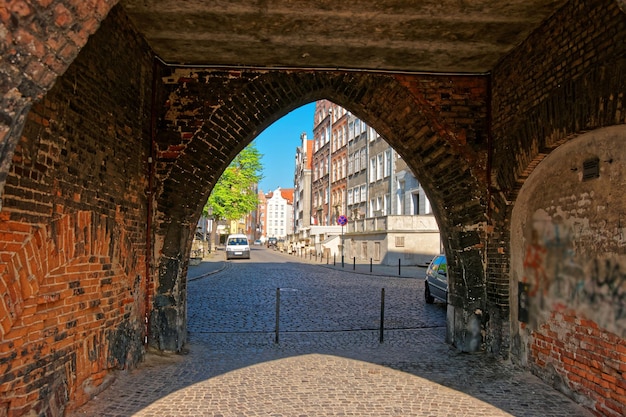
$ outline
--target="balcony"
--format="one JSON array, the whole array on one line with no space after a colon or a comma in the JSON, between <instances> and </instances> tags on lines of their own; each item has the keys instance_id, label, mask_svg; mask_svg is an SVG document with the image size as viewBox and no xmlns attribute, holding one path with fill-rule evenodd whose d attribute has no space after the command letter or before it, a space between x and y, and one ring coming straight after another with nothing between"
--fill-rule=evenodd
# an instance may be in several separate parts
<instances>
[{"instance_id":1,"label":"balcony","mask_svg":"<svg viewBox=\"0 0 626 417\"><path fill-rule=\"evenodd\" d=\"M347 233L366 233L388 231L401 232L405 231L418 232L438 232L438 225L433 215L412 215L408 216L400 215L392 215L388 216L380 216L349 221L347 227Z\"/></svg>"}]
</instances>

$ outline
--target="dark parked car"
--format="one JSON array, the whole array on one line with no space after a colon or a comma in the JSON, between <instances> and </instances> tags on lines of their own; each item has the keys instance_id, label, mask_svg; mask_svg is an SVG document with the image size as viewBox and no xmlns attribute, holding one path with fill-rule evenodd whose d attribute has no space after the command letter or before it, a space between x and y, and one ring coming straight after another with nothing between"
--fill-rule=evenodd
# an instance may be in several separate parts
<instances>
[{"instance_id":1,"label":"dark parked car","mask_svg":"<svg viewBox=\"0 0 626 417\"><path fill-rule=\"evenodd\" d=\"M277 243L278 241L276 237L270 237L267 242L267 247L272 248L276 248Z\"/></svg>"},{"instance_id":2,"label":"dark parked car","mask_svg":"<svg viewBox=\"0 0 626 417\"><path fill-rule=\"evenodd\" d=\"M431 262L426 272L425 289L424 294L426 303L431 304L436 300L447 303L448 286L447 275L447 263L445 255L442 254L435 257Z\"/></svg>"}]
</instances>

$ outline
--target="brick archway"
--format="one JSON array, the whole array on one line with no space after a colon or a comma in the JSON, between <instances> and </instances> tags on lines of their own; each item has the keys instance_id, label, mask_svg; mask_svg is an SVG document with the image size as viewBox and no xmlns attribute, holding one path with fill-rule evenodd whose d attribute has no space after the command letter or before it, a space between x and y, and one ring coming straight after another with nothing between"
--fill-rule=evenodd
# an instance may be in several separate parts
<instances>
[{"instance_id":1,"label":"brick archway","mask_svg":"<svg viewBox=\"0 0 626 417\"><path fill-rule=\"evenodd\" d=\"M240 71L164 68L159 95L162 121L155 140L156 197L157 217L164 220L155 225L157 248L161 255L156 262L158 266L156 292L151 319L151 343L160 349L179 350L185 339L185 275L190 236L211 188L231 160L267 126L293 109L313 100L326 98L350 110L376 129L407 162L427 192L438 220L451 266L451 307L453 311L448 339L462 350L473 351L481 349L482 312L485 306L485 277L482 263L487 194L485 182L487 177L487 82L485 77L418 75L397 75L366 73L248 70Z\"/></svg>"},{"instance_id":2,"label":"brick archway","mask_svg":"<svg viewBox=\"0 0 626 417\"><path fill-rule=\"evenodd\" d=\"M577 136L547 155L533 170L521 189L511 217L511 265L510 280L512 341L517 351L516 359L547 381L552 381L556 388L571 396L583 392L596 404L596 409L625 409L626 401L621 395L612 396L606 393L617 391L622 373L615 358L620 355L606 346L619 346L626 336L626 256L623 249L624 241L623 214L626 204L620 189L626 178L624 140L626 136L626 124L593 130Z\"/></svg>"}]
</instances>

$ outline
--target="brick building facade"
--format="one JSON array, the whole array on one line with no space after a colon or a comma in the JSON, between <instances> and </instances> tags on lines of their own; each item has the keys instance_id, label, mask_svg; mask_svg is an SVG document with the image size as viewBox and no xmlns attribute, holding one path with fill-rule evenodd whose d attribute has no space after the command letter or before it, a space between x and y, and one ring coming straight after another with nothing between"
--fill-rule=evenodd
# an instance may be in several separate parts
<instances>
[{"instance_id":1,"label":"brick building facade","mask_svg":"<svg viewBox=\"0 0 626 417\"><path fill-rule=\"evenodd\" d=\"M624 294L626 259L623 232L626 118L626 17L622 0L574 0L563 5L486 75L280 69L226 69L168 66L156 58L122 8L103 0L88 7L70 6L76 2L50 1L44 11L16 1L0 11L4 31L0 115L0 288L0 415L20 416L32 414L58 416L87 400L109 384L112 369L135 367L148 346L167 351L181 350L186 340L186 266L194 229L209 192L230 161L266 126L301 105L324 97L346 108L380 132L409 165L426 190L438 220L449 265L448 341L461 351L484 351L520 363L600 415L622 416L626 407Z\"/></svg>"}]
</instances>

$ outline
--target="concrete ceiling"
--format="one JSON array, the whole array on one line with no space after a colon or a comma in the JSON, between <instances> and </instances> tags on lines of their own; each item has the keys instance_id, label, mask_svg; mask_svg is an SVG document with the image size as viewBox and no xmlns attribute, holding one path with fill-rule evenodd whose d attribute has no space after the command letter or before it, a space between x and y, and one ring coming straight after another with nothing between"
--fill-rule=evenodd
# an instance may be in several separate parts
<instances>
[{"instance_id":1,"label":"concrete ceiling","mask_svg":"<svg viewBox=\"0 0 626 417\"><path fill-rule=\"evenodd\" d=\"M520 43L545 19L568 0L313 0L121 0L120 4L160 58L172 64L361 69L379 70L478 73L489 72L499 59Z\"/></svg>"}]
</instances>

